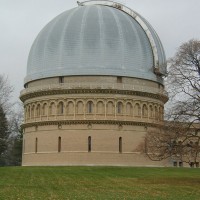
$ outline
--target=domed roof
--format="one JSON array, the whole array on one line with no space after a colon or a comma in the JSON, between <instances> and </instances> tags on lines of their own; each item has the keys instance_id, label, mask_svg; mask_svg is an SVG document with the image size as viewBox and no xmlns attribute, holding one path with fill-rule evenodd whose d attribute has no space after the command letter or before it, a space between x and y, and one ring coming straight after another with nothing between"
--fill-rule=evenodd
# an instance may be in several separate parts
<instances>
[{"instance_id":1,"label":"domed roof","mask_svg":"<svg viewBox=\"0 0 200 200\"><path fill-rule=\"evenodd\" d=\"M163 75L166 71L166 63L164 51L160 41L157 35L147 21L140 16L141 21L148 27L149 34L144 29L139 22L133 17L119 9L103 5L85 5L67 11L59 15L43 28L35 40L33 44L29 55L27 69L27 75L25 79L25 83L35 80L45 78L59 76L88 75L104 75L119 76L134 77L156 81L160 80L154 72L155 62L155 50L157 54L157 63ZM153 49L151 40L148 36L150 33L156 46L156 49Z\"/></svg>"}]
</instances>

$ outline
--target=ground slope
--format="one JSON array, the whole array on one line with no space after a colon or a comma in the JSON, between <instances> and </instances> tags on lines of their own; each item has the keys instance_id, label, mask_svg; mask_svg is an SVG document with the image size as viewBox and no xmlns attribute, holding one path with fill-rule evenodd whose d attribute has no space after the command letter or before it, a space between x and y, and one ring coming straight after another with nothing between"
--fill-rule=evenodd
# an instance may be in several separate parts
<instances>
[{"instance_id":1,"label":"ground slope","mask_svg":"<svg viewBox=\"0 0 200 200\"><path fill-rule=\"evenodd\" d=\"M65 200L69 199L92 200L96 199L105 200L109 199L120 200L124 199L143 200L172 200L176 199L185 200L200 200L200 169L168 168L138 168L116 167L10 167L8 168L0 168L0 200L27 200L31 199L40 200Z\"/></svg>"}]
</instances>

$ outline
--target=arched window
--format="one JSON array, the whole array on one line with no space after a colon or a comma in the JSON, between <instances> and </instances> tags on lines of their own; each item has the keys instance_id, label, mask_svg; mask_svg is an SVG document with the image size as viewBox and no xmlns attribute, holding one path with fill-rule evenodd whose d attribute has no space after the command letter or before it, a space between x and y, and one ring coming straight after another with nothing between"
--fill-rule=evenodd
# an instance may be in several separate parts
<instances>
[{"instance_id":1,"label":"arched window","mask_svg":"<svg viewBox=\"0 0 200 200\"><path fill-rule=\"evenodd\" d=\"M158 109L159 108L155 107L155 119L158 120L158 115L159 117L158 113Z\"/></svg>"},{"instance_id":2,"label":"arched window","mask_svg":"<svg viewBox=\"0 0 200 200\"><path fill-rule=\"evenodd\" d=\"M69 103L68 101L67 109L67 113L70 114L74 114L74 104L71 100Z\"/></svg>"},{"instance_id":3,"label":"arched window","mask_svg":"<svg viewBox=\"0 0 200 200\"><path fill-rule=\"evenodd\" d=\"M59 102L58 107L58 113L59 115L63 115L64 113L64 103L63 102Z\"/></svg>"},{"instance_id":4,"label":"arched window","mask_svg":"<svg viewBox=\"0 0 200 200\"><path fill-rule=\"evenodd\" d=\"M28 119L30 119L31 115L31 107L29 105L28 110Z\"/></svg>"},{"instance_id":5,"label":"arched window","mask_svg":"<svg viewBox=\"0 0 200 200\"><path fill-rule=\"evenodd\" d=\"M58 137L58 152L61 152L61 137Z\"/></svg>"},{"instance_id":6,"label":"arched window","mask_svg":"<svg viewBox=\"0 0 200 200\"><path fill-rule=\"evenodd\" d=\"M148 110L146 105L143 105L142 110L142 115L143 117L147 117L148 115Z\"/></svg>"},{"instance_id":7,"label":"arched window","mask_svg":"<svg viewBox=\"0 0 200 200\"><path fill-rule=\"evenodd\" d=\"M131 103L127 103L126 106L126 114L130 116L131 114L132 116L132 107Z\"/></svg>"},{"instance_id":8,"label":"arched window","mask_svg":"<svg viewBox=\"0 0 200 200\"><path fill-rule=\"evenodd\" d=\"M97 114L104 114L105 109L104 105L102 101L99 101L97 104Z\"/></svg>"},{"instance_id":9,"label":"arched window","mask_svg":"<svg viewBox=\"0 0 200 200\"><path fill-rule=\"evenodd\" d=\"M28 109L29 108L25 107L24 110L25 119L27 120L28 118Z\"/></svg>"},{"instance_id":10,"label":"arched window","mask_svg":"<svg viewBox=\"0 0 200 200\"><path fill-rule=\"evenodd\" d=\"M31 109L31 118L33 119L35 116L34 112L35 114L35 106L33 105Z\"/></svg>"},{"instance_id":11,"label":"arched window","mask_svg":"<svg viewBox=\"0 0 200 200\"><path fill-rule=\"evenodd\" d=\"M38 151L38 138L36 138L35 141L35 153L39 152Z\"/></svg>"},{"instance_id":12,"label":"arched window","mask_svg":"<svg viewBox=\"0 0 200 200\"><path fill-rule=\"evenodd\" d=\"M91 145L92 140L91 142L91 136L89 136L88 139L88 152L91 152L91 148L92 146L91 147L92 143Z\"/></svg>"},{"instance_id":13,"label":"arched window","mask_svg":"<svg viewBox=\"0 0 200 200\"><path fill-rule=\"evenodd\" d=\"M36 108L36 117L39 117L40 115L40 104L38 104Z\"/></svg>"},{"instance_id":14,"label":"arched window","mask_svg":"<svg viewBox=\"0 0 200 200\"><path fill-rule=\"evenodd\" d=\"M123 106L122 102L118 102L117 105L117 114L122 114L123 110Z\"/></svg>"},{"instance_id":15,"label":"arched window","mask_svg":"<svg viewBox=\"0 0 200 200\"><path fill-rule=\"evenodd\" d=\"M153 118L154 117L153 108L151 104L149 108L150 112L150 118Z\"/></svg>"},{"instance_id":16,"label":"arched window","mask_svg":"<svg viewBox=\"0 0 200 200\"><path fill-rule=\"evenodd\" d=\"M163 118L163 108L161 107L159 107L159 118L162 122Z\"/></svg>"},{"instance_id":17,"label":"arched window","mask_svg":"<svg viewBox=\"0 0 200 200\"><path fill-rule=\"evenodd\" d=\"M93 113L93 102L91 101L90 100L87 104L87 113Z\"/></svg>"},{"instance_id":18,"label":"arched window","mask_svg":"<svg viewBox=\"0 0 200 200\"><path fill-rule=\"evenodd\" d=\"M42 115L45 116L47 115L47 103L44 103L42 110Z\"/></svg>"},{"instance_id":19,"label":"arched window","mask_svg":"<svg viewBox=\"0 0 200 200\"><path fill-rule=\"evenodd\" d=\"M107 103L107 114L113 114L114 112L114 108L113 110L114 106L113 101L112 103L111 101Z\"/></svg>"},{"instance_id":20,"label":"arched window","mask_svg":"<svg viewBox=\"0 0 200 200\"><path fill-rule=\"evenodd\" d=\"M51 103L49 109L50 116L51 115L55 115L55 112L56 108L55 103Z\"/></svg>"},{"instance_id":21,"label":"arched window","mask_svg":"<svg viewBox=\"0 0 200 200\"><path fill-rule=\"evenodd\" d=\"M77 114L83 114L84 112L84 105L82 101L79 101L77 104Z\"/></svg>"},{"instance_id":22,"label":"arched window","mask_svg":"<svg viewBox=\"0 0 200 200\"><path fill-rule=\"evenodd\" d=\"M141 116L141 108L139 104L137 103L135 106L134 112L135 110L135 116Z\"/></svg>"},{"instance_id":23,"label":"arched window","mask_svg":"<svg viewBox=\"0 0 200 200\"><path fill-rule=\"evenodd\" d=\"M119 153L122 153L122 137L119 137Z\"/></svg>"}]
</instances>

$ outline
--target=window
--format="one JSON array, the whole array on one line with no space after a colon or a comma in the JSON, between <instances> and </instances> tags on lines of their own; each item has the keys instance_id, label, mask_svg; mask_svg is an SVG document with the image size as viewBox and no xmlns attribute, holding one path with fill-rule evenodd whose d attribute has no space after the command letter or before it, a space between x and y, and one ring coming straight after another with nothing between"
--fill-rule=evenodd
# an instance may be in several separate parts
<instances>
[{"instance_id":1,"label":"window","mask_svg":"<svg viewBox=\"0 0 200 200\"><path fill-rule=\"evenodd\" d=\"M122 77L117 77L117 83L122 83Z\"/></svg>"},{"instance_id":2,"label":"window","mask_svg":"<svg viewBox=\"0 0 200 200\"><path fill-rule=\"evenodd\" d=\"M93 102L91 101L90 100L87 104L87 109L88 113L92 113L93 111Z\"/></svg>"},{"instance_id":3,"label":"window","mask_svg":"<svg viewBox=\"0 0 200 200\"><path fill-rule=\"evenodd\" d=\"M199 168L199 162L196 162L196 168Z\"/></svg>"},{"instance_id":4,"label":"window","mask_svg":"<svg viewBox=\"0 0 200 200\"><path fill-rule=\"evenodd\" d=\"M122 153L122 137L119 137L119 153Z\"/></svg>"},{"instance_id":5,"label":"window","mask_svg":"<svg viewBox=\"0 0 200 200\"><path fill-rule=\"evenodd\" d=\"M147 117L148 115L148 110L146 105L143 105L142 110L142 115L143 117Z\"/></svg>"},{"instance_id":6,"label":"window","mask_svg":"<svg viewBox=\"0 0 200 200\"><path fill-rule=\"evenodd\" d=\"M155 107L155 119L158 120L158 109L159 108Z\"/></svg>"},{"instance_id":7,"label":"window","mask_svg":"<svg viewBox=\"0 0 200 200\"><path fill-rule=\"evenodd\" d=\"M110 114L108 115L113 114L114 114L114 110L115 112L114 107L114 106L113 102L108 102L107 105L107 114Z\"/></svg>"},{"instance_id":8,"label":"window","mask_svg":"<svg viewBox=\"0 0 200 200\"><path fill-rule=\"evenodd\" d=\"M173 164L174 167L177 167L177 161L174 161Z\"/></svg>"},{"instance_id":9,"label":"window","mask_svg":"<svg viewBox=\"0 0 200 200\"><path fill-rule=\"evenodd\" d=\"M123 106L121 102L118 102L117 105L117 112L118 114L122 114Z\"/></svg>"},{"instance_id":10,"label":"window","mask_svg":"<svg viewBox=\"0 0 200 200\"><path fill-rule=\"evenodd\" d=\"M126 106L126 115L130 115L128 116L132 115L132 107L131 103L127 103Z\"/></svg>"},{"instance_id":11,"label":"window","mask_svg":"<svg viewBox=\"0 0 200 200\"><path fill-rule=\"evenodd\" d=\"M67 106L67 113L70 114L74 114L74 103L73 102L69 102Z\"/></svg>"},{"instance_id":12,"label":"window","mask_svg":"<svg viewBox=\"0 0 200 200\"><path fill-rule=\"evenodd\" d=\"M35 153L39 152L38 151L38 138L36 138L35 141Z\"/></svg>"},{"instance_id":13,"label":"window","mask_svg":"<svg viewBox=\"0 0 200 200\"><path fill-rule=\"evenodd\" d=\"M183 167L183 162L179 162L179 167Z\"/></svg>"},{"instance_id":14,"label":"window","mask_svg":"<svg viewBox=\"0 0 200 200\"><path fill-rule=\"evenodd\" d=\"M103 102L102 103L101 101L97 103L97 114L104 114L105 112L105 108Z\"/></svg>"},{"instance_id":15,"label":"window","mask_svg":"<svg viewBox=\"0 0 200 200\"><path fill-rule=\"evenodd\" d=\"M137 103L135 106L134 111L135 109L135 116L141 116L141 108L139 104Z\"/></svg>"},{"instance_id":16,"label":"window","mask_svg":"<svg viewBox=\"0 0 200 200\"><path fill-rule=\"evenodd\" d=\"M47 105L46 102L43 106L42 111L42 115L45 116L47 115Z\"/></svg>"},{"instance_id":17,"label":"window","mask_svg":"<svg viewBox=\"0 0 200 200\"><path fill-rule=\"evenodd\" d=\"M35 106L33 105L31 109L31 117L33 120L35 116L34 112L35 114Z\"/></svg>"},{"instance_id":18,"label":"window","mask_svg":"<svg viewBox=\"0 0 200 200\"><path fill-rule=\"evenodd\" d=\"M62 77L59 77L59 83L64 83L64 77L60 76Z\"/></svg>"},{"instance_id":19,"label":"window","mask_svg":"<svg viewBox=\"0 0 200 200\"><path fill-rule=\"evenodd\" d=\"M40 104L38 104L36 108L36 116L39 117L40 117Z\"/></svg>"},{"instance_id":20,"label":"window","mask_svg":"<svg viewBox=\"0 0 200 200\"><path fill-rule=\"evenodd\" d=\"M55 103L51 103L49 109L50 116L51 115L55 115L56 111L56 108Z\"/></svg>"},{"instance_id":21,"label":"window","mask_svg":"<svg viewBox=\"0 0 200 200\"><path fill-rule=\"evenodd\" d=\"M79 101L77 104L77 114L83 114L84 112L84 105L82 101Z\"/></svg>"},{"instance_id":22,"label":"window","mask_svg":"<svg viewBox=\"0 0 200 200\"><path fill-rule=\"evenodd\" d=\"M194 168L194 162L191 162L190 165L191 168Z\"/></svg>"},{"instance_id":23,"label":"window","mask_svg":"<svg viewBox=\"0 0 200 200\"><path fill-rule=\"evenodd\" d=\"M58 152L61 152L61 137L58 137Z\"/></svg>"},{"instance_id":24,"label":"window","mask_svg":"<svg viewBox=\"0 0 200 200\"><path fill-rule=\"evenodd\" d=\"M64 111L64 106L63 102L60 102L58 105L58 114L63 115Z\"/></svg>"},{"instance_id":25,"label":"window","mask_svg":"<svg viewBox=\"0 0 200 200\"><path fill-rule=\"evenodd\" d=\"M151 104L149 108L150 112L150 118L153 118L154 117L153 108Z\"/></svg>"},{"instance_id":26,"label":"window","mask_svg":"<svg viewBox=\"0 0 200 200\"><path fill-rule=\"evenodd\" d=\"M28 110L28 119L32 118L31 117L31 107L29 105Z\"/></svg>"},{"instance_id":27,"label":"window","mask_svg":"<svg viewBox=\"0 0 200 200\"><path fill-rule=\"evenodd\" d=\"M91 136L89 136L88 139L88 152L91 152Z\"/></svg>"}]
</instances>

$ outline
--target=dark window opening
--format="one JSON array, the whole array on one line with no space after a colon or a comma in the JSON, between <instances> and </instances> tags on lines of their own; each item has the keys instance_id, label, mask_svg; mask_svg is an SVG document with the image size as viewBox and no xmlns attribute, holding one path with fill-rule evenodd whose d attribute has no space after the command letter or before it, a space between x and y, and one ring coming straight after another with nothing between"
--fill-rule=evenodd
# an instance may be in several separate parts
<instances>
[{"instance_id":1,"label":"dark window opening","mask_svg":"<svg viewBox=\"0 0 200 200\"><path fill-rule=\"evenodd\" d=\"M88 139L88 152L91 152L91 136L89 136Z\"/></svg>"},{"instance_id":2,"label":"dark window opening","mask_svg":"<svg viewBox=\"0 0 200 200\"><path fill-rule=\"evenodd\" d=\"M194 162L191 162L190 165L191 168L195 167L194 166Z\"/></svg>"},{"instance_id":3,"label":"dark window opening","mask_svg":"<svg viewBox=\"0 0 200 200\"><path fill-rule=\"evenodd\" d=\"M199 168L199 162L196 162L196 168Z\"/></svg>"},{"instance_id":4,"label":"dark window opening","mask_svg":"<svg viewBox=\"0 0 200 200\"><path fill-rule=\"evenodd\" d=\"M117 83L122 83L122 77L117 77Z\"/></svg>"},{"instance_id":5,"label":"dark window opening","mask_svg":"<svg viewBox=\"0 0 200 200\"><path fill-rule=\"evenodd\" d=\"M122 153L122 137L119 137L119 153Z\"/></svg>"},{"instance_id":6,"label":"dark window opening","mask_svg":"<svg viewBox=\"0 0 200 200\"><path fill-rule=\"evenodd\" d=\"M177 161L174 161L173 164L174 167L177 167Z\"/></svg>"},{"instance_id":7,"label":"dark window opening","mask_svg":"<svg viewBox=\"0 0 200 200\"><path fill-rule=\"evenodd\" d=\"M59 77L59 83L64 83L64 77L60 76L62 77Z\"/></svg>"},{"instance_id":8,"label":"dark window opening","mask_svg":"<svg viewBox=\"0 0 200 200\"><path fill-rule=\"evenodd\" d=\"M183 162L179 162L179 167L183 167Z\"/></svg>"},{"instance_id":9,"label":"dark window opening","mask_svg":"<svg viewBox=\"0 0 200 200\"><path fill-rule=\"evenodd\" d=\"M117 105L117 112L118 114L122 114L122 112L123 106L121 102L118 102Z\"/></svg>"},{"instance_id":10,"label":"dark window opening","mask_svg":"<svg viewBox=\"0 0 200 200\"><path fill-rule=\"evenodd\" d=\"M60 102L58 106L58 114L62 115L63 113L64 115L64 106L63 102Z\"/></svg>"},{"instance_id":11,"label":"dark window opening","mask_svg":"<svg viewBox=\"0 0 200 200\"><path fill-rule=\"evenodd\" d=\"M93 102L91 101L89 102L88 103L88 113L92 113L93 111Z\"/></svg>"},{"instance_id":12,"label":"dark window opening","mask_svg":"<svg viewBox=\"0 0 200 200\"><path fill-rule=\"evenodd\" d=\"M39 152L38 151L38 138L36 138L35 141L35 153Z\"/></svg>"},{"instance_id":13,"label":"dark window opening","mask_svg":"<svg viewBox=\"0 0 200 200\"><path fill-rule=\"evenodd\" d=\"M61 137L59 137L58 140L58 152L61 152Z\"/></svg>"}]
</instances>

